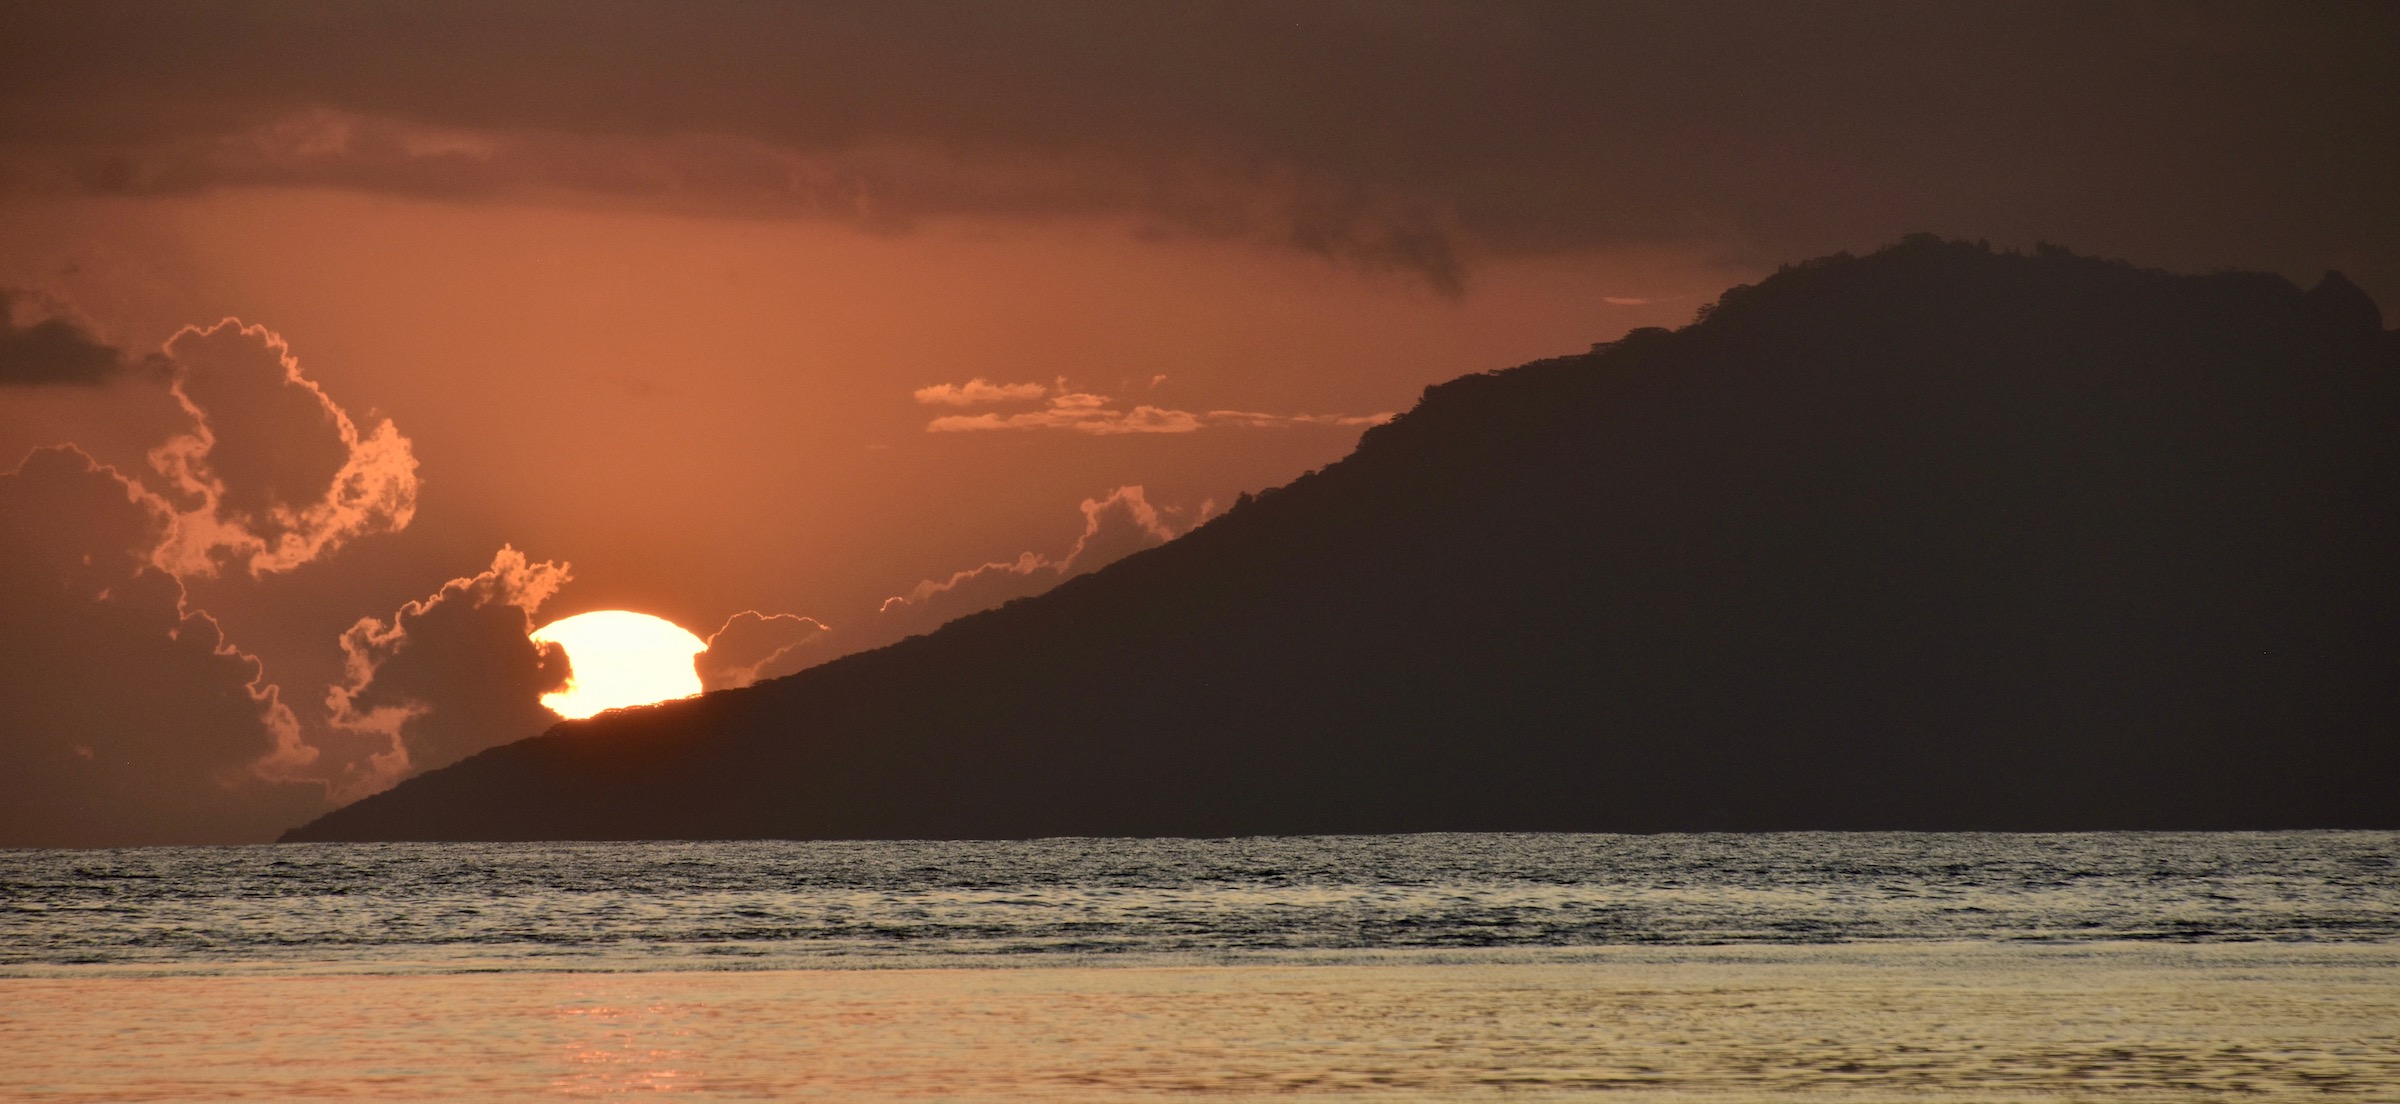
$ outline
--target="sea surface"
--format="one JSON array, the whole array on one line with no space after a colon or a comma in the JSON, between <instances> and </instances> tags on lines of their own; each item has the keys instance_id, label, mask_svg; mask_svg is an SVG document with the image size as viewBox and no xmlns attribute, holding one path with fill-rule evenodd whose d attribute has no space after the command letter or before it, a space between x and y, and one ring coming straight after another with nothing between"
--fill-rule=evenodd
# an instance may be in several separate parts
<instances>
[{"instance_id":1,"label":"sea surface","mask_svg":"<svg viewBox=\"0 0 2400 1104\"><path fill-rule=\"evenodd\" d=\"M1214 840L303 845L0 853L0 1100L500 1099L637 1093L699 1099L1095 1100L1328 1096L1418 1100L2400 1100L2400 832L2243 834L1432 835Z\"/></svg>"}]
</instances>

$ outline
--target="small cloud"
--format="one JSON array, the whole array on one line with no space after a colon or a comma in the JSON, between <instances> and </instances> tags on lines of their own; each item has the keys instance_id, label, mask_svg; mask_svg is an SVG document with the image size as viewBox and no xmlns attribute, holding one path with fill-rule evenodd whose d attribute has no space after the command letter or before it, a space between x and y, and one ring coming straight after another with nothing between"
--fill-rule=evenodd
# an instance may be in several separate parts
<instances>
[{"instance_id":1,"label":"small cloud","mask_svg":"<svg viewBox=\"0 0 2400 1104\"><path fill-rule=\"evenodd\" d=\"M1624 306L1638 306L1647 305L1659 301L1651 298L1633 297L1605 296L1601 300L1609 305Z\"/></svg>"},{"instance_id":2,"label":"small cloud","mask_svg":"<svg viewBox=\"0 0 2400 1104\"><path fill-rule=\"evenodd\" d=\"M1211 424L1240 426L1251 428L1273 428L1308 425L1355 427L1382 425L1394 419L1397 413L1388 411L1365 415L1278 415L1246 411L1220 410L1208 412L1206 416Z\"/></svg>"},{"instance_id":3,"label":"small cloud","mask_svg":"<svg viewBox=\"0 0 2400 1104\"><path fill-rule=\"evenodd\" d=\"M995 414L955 415L939 417L928 423L927 432L945 433L950 432L969 432L999 430L1030 427L1012 425L1010 420Z\"/></svg>"},{"instance_id":4,"label":"small cloud","mask_svg":"<svg viewBox=\"0 0 2400 1104\"><path fill-rule=\"evenodd\" d=\"M851 650L877 646L932 629L955 618L1043 592L1063 580L1101 568L1135 552L1172 540L1181 532L1149 501L1142 485L1124 485L1101 497L1082 501L1083 529L1071 546L1058 555L1026 551L1013 560L991 562L953 573L949 578L921 580L908 594L886 599L864 638L849 645Z\"/></svg>"},{"instance_id":5,"label":"small cloud","mask_svg":"<svg viewBox=\"0 0 2400 1104\"><path fill-rule=\"evenodd\" d=\"M1365 415L1278 415L1245 411L1223 410L1201 413L1138 403L1129 410L1118 408L1111 396L1063 390L1063 386L1041 410L1012 414L949 415L933 419L925 426L928 433L984 432L1014 430L1064 430L1098 436L1141 434L1185 434L1220 425L1260 428L1313 425L1342 426L1380 425L1396 416L1391 411Z\"/></svg>"},{"instance_id":6,"label":"small cloud","mask_svg":"<svg viewBox=\"0 0 2400 1104\"><path fill-rule=\"evenodd\" d=\"M816 619L792 614L763 614L753 610L733 615L707 640L708 648L696 658L696 667L705 691L744 687L769 678L792 674L825 657L823 642L832 629Z\"/></svg>"},{"instance_id":7,"label":"small cloud","mask_svg":"<svg viewBox=\"0 0 2400 1104\"><path fill-rule=\"evenodd\" d=\"M927 431L939 433L1008 430L1061 429L1095 435L1192 432L1202 427L1198 415L1143 404L1128 411L1115 409L1109 396L1086 392L1063 391L1053 394L1044 409L1010 415L993 414L940 416L927 424Z\"/></svg>"},{"instance_id":8,"label":"small cloud","mask_svg":"<svg viewBox=\"0 0 2400 1104\"><path fill-rule=\"evenodd\" d=\"M1196 431L1203 427L1201 418L1191 412L1167 409L1148 405L1140 405L1124 415L1077 426L1083 432L1099 434L1160 433L1186 433Z\"/></svg>"},{"instance_id":9,"label":"small cloud","mask_svg":"<svg viewBox=\"0 0 2400 1104\"><path fill-rule=\"evenodd\" d=\"M917 403L931 405L969 406L1036 400L1048 393L1048 388L1037 382L998 384L979 377L962 384L938 384L917 389L912 394Z\"/></svg>"},{"instance_id":10,"label":"small cloud","mask_svg":"<svg viewBox=\"0 0 2400 1104\"><path fill-rule=\"evenodd\" d=\"M48 386L98 386L133 370L138 365L118 348L99 339L86 326L62 313L27 318L21 306L32 297L0 288L0 386L19 387ZM154 356L141 363L156 367L159 361Z\"/></svg>"},{"instance_id":11,"label":"small cloud","mask_svg":"<svg viewBox=\"0 0 2400 1104\"><path fill-rule=\"evenodd\" d=\"M815 618L787 613L767 614L752 609L732 616L706 640L707 648L694 658L704 691L729 690L789 675L847 655L877 648L936 628L953 619L1046 591L1065 579L1104 567L1130 554L1172 540L1215 514L1215 501L1204 501L1195 508L1154 505L1139 485L1126 485L1080 503L1081 528L1071 544L1057 554L1031 551L919 582L906 593L887 599L869 615L839 631Z\"/></svg>"}]
</instances>

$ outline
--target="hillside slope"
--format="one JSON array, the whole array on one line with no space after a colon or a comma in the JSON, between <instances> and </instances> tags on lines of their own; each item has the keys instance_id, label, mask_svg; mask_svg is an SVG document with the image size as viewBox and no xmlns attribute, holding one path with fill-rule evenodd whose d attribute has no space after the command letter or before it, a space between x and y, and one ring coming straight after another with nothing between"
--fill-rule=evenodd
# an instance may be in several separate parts
<instances>
[{"instance_id":1,"label":"hillside slope","mask_svg":"<svg viewBox=\"0 0 2400 1104\"><path fill-rule=\"evenodd\" d=\"M292 831L291 840L1178 835L1509 829L1606 830L2400 827L2400 346L2364 295L2335 275L2310 292L2263 275L2174 276L2048 251L2026 257L1922 237L1869 256L1815 261L1730 293L1695 325L1439 386L1341 462L1254 499L1178 541L942 631L751 688L573 723L418 778Z\"/></svg>"}]
</instances>

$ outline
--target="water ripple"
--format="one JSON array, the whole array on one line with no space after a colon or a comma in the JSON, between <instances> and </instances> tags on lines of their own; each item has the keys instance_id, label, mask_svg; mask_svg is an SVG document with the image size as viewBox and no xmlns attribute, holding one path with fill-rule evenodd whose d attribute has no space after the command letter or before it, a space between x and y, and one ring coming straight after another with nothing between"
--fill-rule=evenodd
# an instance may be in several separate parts
<instances>
[{"instance_id":1,"label":"water ripple","mask_svg":"<svg viewBox=\"0 0 2400 1104\"><path fill-rule=\"evenodd\" d=\"M1904 941L2400 943L2400 832L2041 835L1801 833L1747 836L1437 835L1186 840L1069 839L1007 842L682 842L440 845L398 844L0 852L0 974L29 975L92 965L180 972L331 965L487 969L710 968L1067 956L1174 955L1207 958L1356 951Z\"/></svg>"}]
</instances>

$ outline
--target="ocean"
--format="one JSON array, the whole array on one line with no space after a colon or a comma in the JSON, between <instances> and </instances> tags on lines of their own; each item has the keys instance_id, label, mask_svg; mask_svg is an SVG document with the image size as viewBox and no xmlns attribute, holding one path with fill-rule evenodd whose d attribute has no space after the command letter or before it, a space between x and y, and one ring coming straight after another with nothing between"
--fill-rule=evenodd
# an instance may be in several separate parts
<instances>
[{"instance_id":1,"label":"ocean","mask_svg":"<svg viewBox=\"0 0 2400 1104\"><path fill-rule=\"evenodd\" d=\"M2181 834L1430 835L1202 840L303 845L0 853L0 1100L497 1100L627 1093L698 1099L1100 1100L1330 1096L1401 1100L2400 1100L2400 832Z\"/></svg>"}]
</instances>

